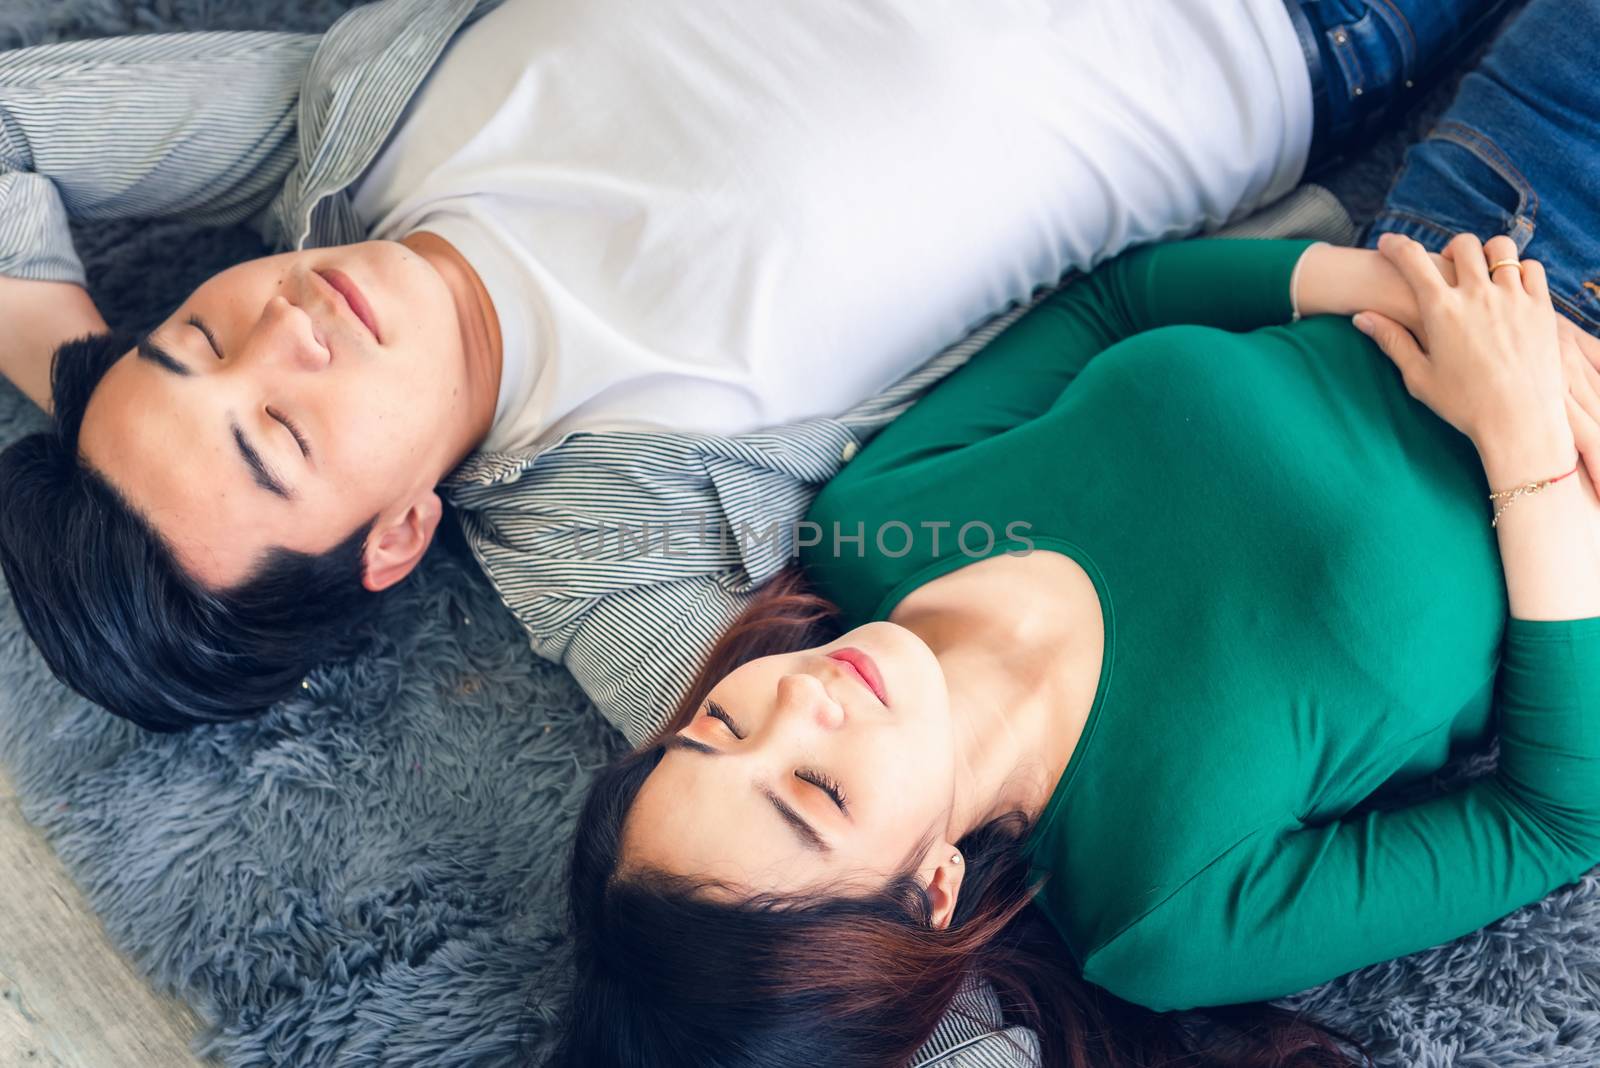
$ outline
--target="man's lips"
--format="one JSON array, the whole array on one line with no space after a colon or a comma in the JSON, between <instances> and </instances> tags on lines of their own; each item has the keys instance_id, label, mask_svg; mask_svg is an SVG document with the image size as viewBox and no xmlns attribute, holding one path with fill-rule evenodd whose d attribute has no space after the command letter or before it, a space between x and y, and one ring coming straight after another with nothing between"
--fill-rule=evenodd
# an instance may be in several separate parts
<instances>
[{"instance_id":1,"label":"man's lips","mask_svg":"<svg viewBox=\"0 0 1600 1068\"><path fill-rule=\"evenodd\" d=\"M358 286L346 275L336 269L327 269L316 272L341 296L349 308L381 345L382 341L375 315Z\"/></svg>"},{"instance_id":2,"label":"man's lips","mask_svg":"<svg viewBox=\"0 0 1600 1068\"><path fill-rule=\"evenodd\" d=\"M830 658L842 663L853 670L883 705L888 706L886 693L881 675L871 657L858 649L851 647L845 647L828 654Z\"/></svg>"}]
</instances>

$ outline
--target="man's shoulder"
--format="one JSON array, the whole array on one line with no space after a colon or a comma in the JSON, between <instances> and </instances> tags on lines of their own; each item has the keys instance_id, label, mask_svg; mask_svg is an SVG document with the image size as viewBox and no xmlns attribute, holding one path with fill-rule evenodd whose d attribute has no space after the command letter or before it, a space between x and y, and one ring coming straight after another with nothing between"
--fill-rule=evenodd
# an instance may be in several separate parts
<instances>
[{"instance_id":1,"label":"man's shoulder","mask_svg":"<svg viewBox=\"0 0 1600 1068\"><path fill-rule=\"evenodd\" d=\"M824 415L733 435L667 430L584 431L567 433L555 441L518 451L479 449L467 457L446 480L445 489L470 496L479 491L521 483L529 472L572 472L592 463L647 479L652 474L673 475L691 467L700 468L720 462L790 474L796 481L820 483L832 477L872 437L931 387L965 361L1026 309L1020 306L1003 311L890 386L837 415Z\"/></svg>"},{"instance_id":2,"label":"man's shoulder","mask_svg":"<svg viewBox=\"0 0 1600 1068\"><path fill-rule=\"evenodd\" d=\"M374 0L354 7L338 18L322 36L319 52L324 53L322 74L331 80L352 65L368 62L425 39L442 36L446 40L508 0ZM439 57L434 54L423 57L429 65Z\"/></svg>"},{"instance_id":3,"label":"man's shoulder","mask_svg":"<svg viewBox=\"0 0 1600 1068\"><path fill-rule=\"evenodd\" d=\"M358 242L366 237L348 203L348 191L388 138L408 104L438 60L451 36L508 0L379 0L346 11L320 38L303 82L298 110L302 155L278 196L257 225L265 237L282 248L318 247Z\"/></svg>"}]
</instances>

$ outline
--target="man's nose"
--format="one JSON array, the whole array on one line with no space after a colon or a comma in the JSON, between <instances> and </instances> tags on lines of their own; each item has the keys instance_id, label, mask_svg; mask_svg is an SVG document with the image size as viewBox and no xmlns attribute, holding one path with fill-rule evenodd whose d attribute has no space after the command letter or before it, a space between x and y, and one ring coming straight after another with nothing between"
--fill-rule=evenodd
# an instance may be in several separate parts
<instances>
[{"instance_id":1,"label":"man's nose","mask_svg":"<svg viewBox=\"0 0 1600 1068\"><path fill-rule=\"evenodd\" d=\"M845 725L845 713L842 705L829 694L822 681L815 676L801 672L795 672L781 677L778 684L777 705L780 717L806 729L838 730Z\"/></svg>"},{"instance_id":2,"label":"man's nose","mask_svg":"<svg viewBox=\"0 0 1600 1068\"><path fill-rule=\"evenodd\" d=\"M284 361L299 369L315 372L325 369L330 364L331 352L309 313L280 294L269 299L262 316L257 340L274 359Z\"/></svg>"}]
</instances>

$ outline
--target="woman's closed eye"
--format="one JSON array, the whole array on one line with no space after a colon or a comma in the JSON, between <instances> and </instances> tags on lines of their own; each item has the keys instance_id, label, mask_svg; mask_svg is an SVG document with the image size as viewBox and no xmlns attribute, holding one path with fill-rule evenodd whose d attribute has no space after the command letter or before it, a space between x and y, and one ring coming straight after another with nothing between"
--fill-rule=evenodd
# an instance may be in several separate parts
<instances>
[{"instance_id":1,"label":"woman's closed eye","mask_svg":"<svg viewBox=\"0 0 1600 1068\"><path fill-rule=\"evenodd\" d=\"M745 736L725 709L714 701L707 701L707 715L723 722L731 734L737 739L743 739Z\"/></svg>"},{"instance_id":2,"label":"woman's closed eye","mask_svg":"<svg viewBox=\"0 0 1600 1068\"><path fill-rule=\"evenodd\" d=\"M801 780L816 786L829 796L842 813L848 817L849 813L847 799L836 781L821 772L810 769L802 768L795 771L795 776Z\"/></svg>"},{"instance_id":3,"label":"woman's closed eye","mask_svg":"<svg viewBox=\"0 0 1600 1068\"><path fill-rule=\"evenodd\" d=\"M807 768L801 768L794 772L795 777L819 789L829 797L842 813L848 817L849 813L848 800L837 781L822 772ZM743 739L745 735L724 707L713 701L707 701L706 715L722 722L735 739Z\"/></svg>"}]
</instances>

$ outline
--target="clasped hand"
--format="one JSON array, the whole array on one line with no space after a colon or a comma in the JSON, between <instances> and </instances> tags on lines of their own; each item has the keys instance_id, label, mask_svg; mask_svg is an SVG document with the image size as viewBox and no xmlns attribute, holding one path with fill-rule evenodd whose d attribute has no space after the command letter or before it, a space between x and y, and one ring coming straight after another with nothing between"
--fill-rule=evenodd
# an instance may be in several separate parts
<instances>
[{"instance_id":1,"label":"clasped hand","mask_svg":"<svg viewBox=\"0 0 1600 1068\"><path fill-rule=\"evenodd\" d=\"M1498 236L1483 244L1472 234L1461 233L1446 246L1442 259L1431 257L1419 242L1391 232L1380 237L1378 252L1394 266L1414 294L1420 319L1412 329L1374 310L1356 315L1356 325L1370 335L1396 365L1410 394L1471 439L1479 448L1517 436L1546 437L1568 430L1591 479L1600 482L1600 342L1554 311L1543 266L1534 260L1519 260L1511 238ZM1490 271L1491 264L1515 262Z\"/></svg>"}]
</instances>

